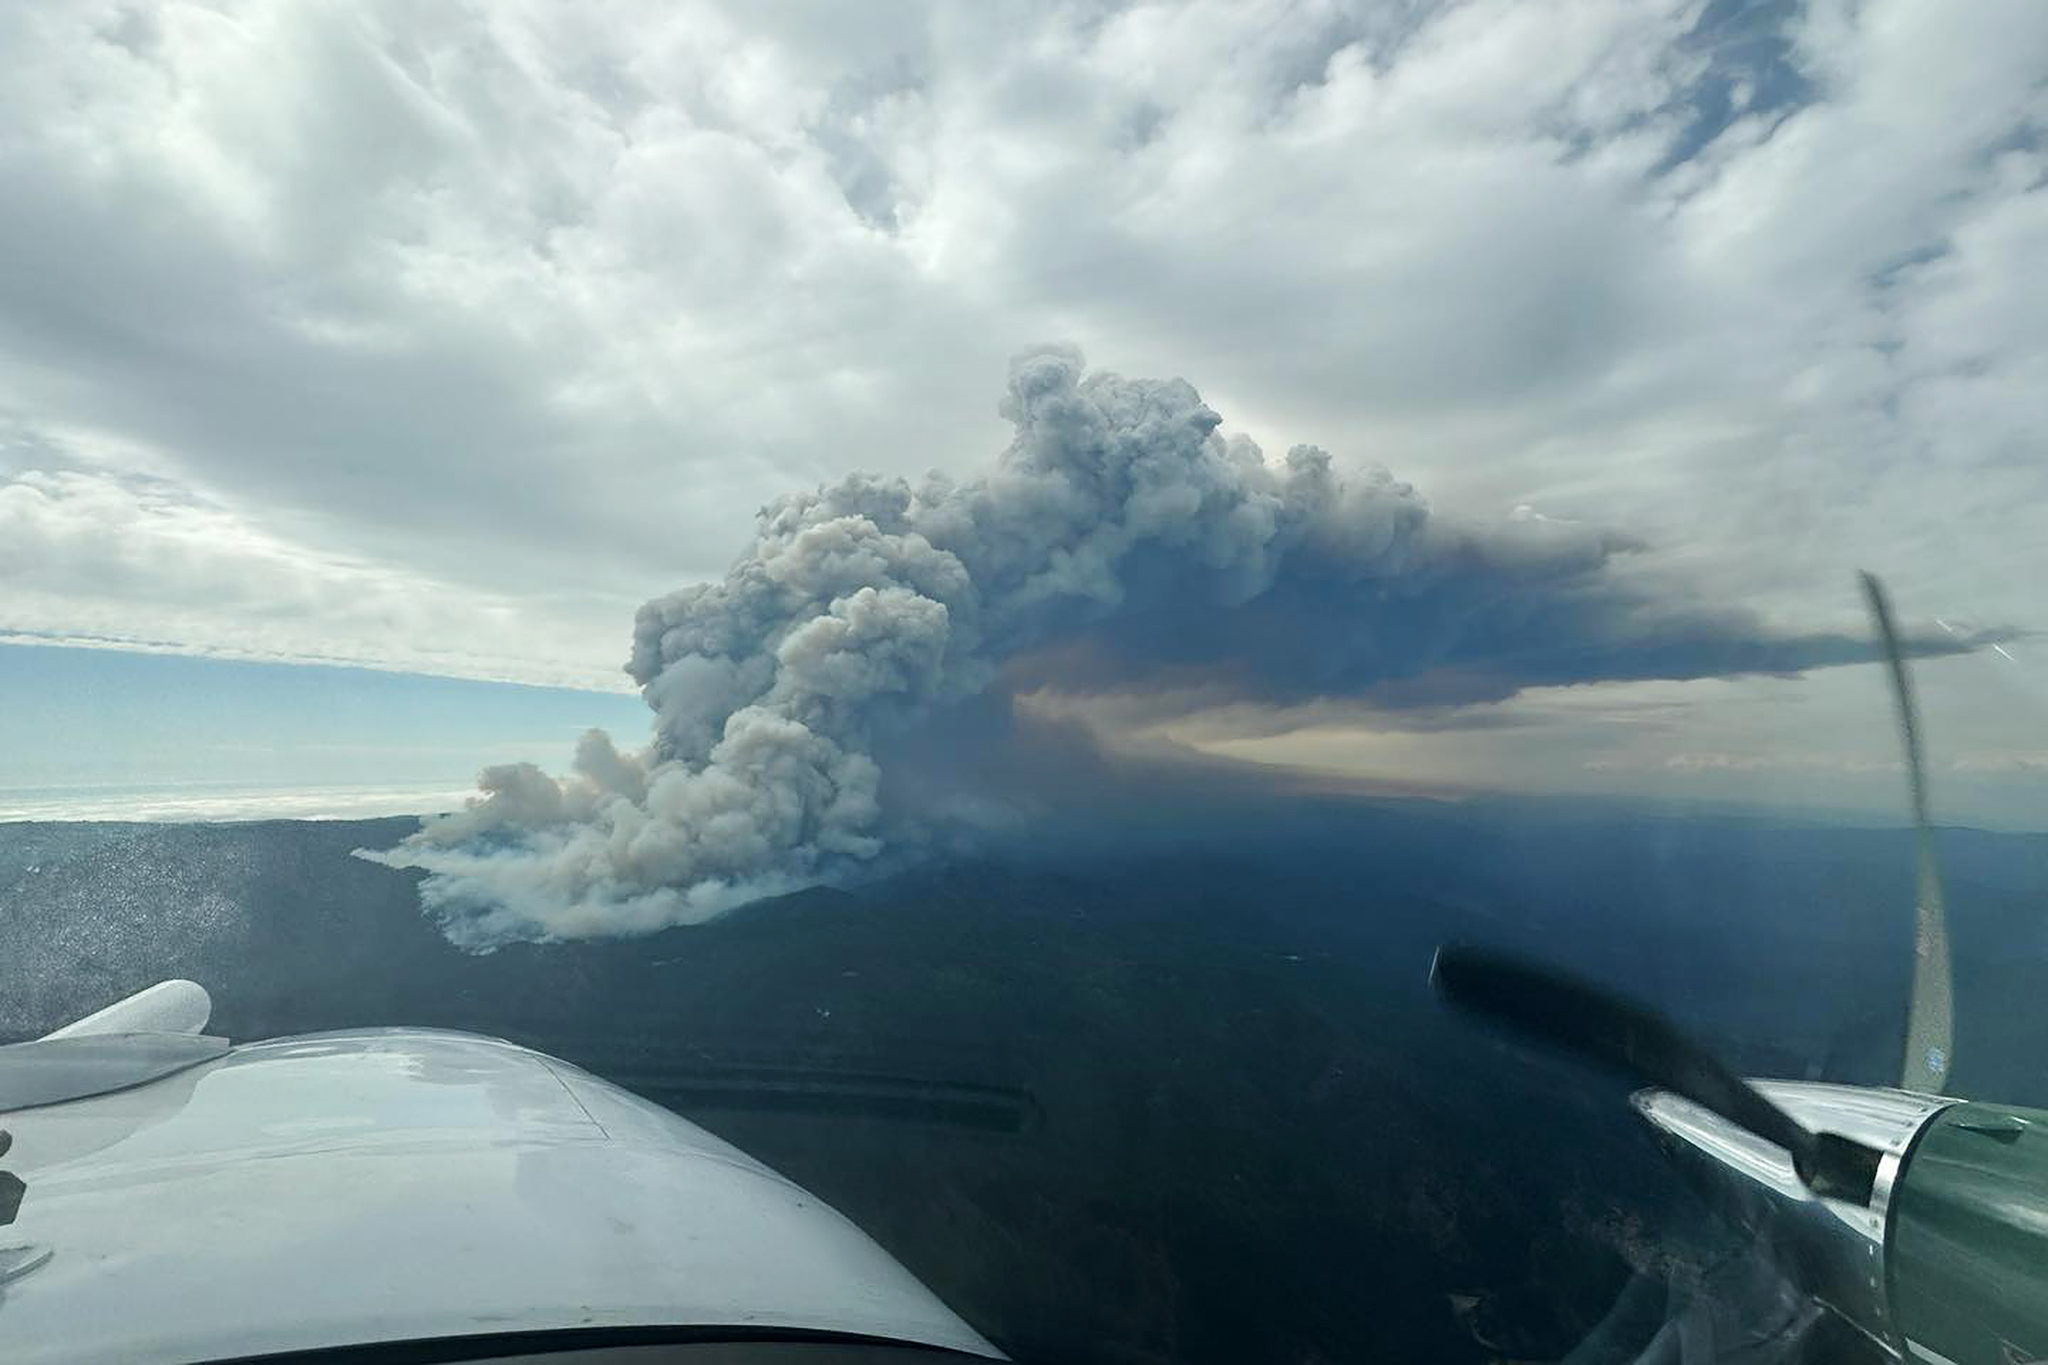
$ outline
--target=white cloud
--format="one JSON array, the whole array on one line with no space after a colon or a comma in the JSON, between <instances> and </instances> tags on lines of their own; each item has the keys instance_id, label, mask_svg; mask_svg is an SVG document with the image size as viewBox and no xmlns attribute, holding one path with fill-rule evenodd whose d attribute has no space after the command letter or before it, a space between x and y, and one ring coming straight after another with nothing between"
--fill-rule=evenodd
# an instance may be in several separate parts
<instances>
[{"instance_id":1,"label":"white cloud","mask_svg":"<svg viewBox=\"0 0 2048 1365\"><path fill-rule=\"evenodd\" d=\"M233 788L223 790L61 791L22 792L0 789L0 821L135 821L214 822L291 819L317 820L366 819L459 809L467 793L429 785L393 787Z\"/></svg>"},{"instance_id":2,"label":"white cloud","mask_svg":"<svg viewBox=\"0 0 2048 1365\"><path fill-rule=\"evenodd\" d=\"M174 651L253 660L338 663L541 684L624 689L623 668L602 666L606 655L623 656L602 631L538 640L511 599L439 583L394 569L313 552L271 536L231 510L165 481L83 469L27 470L0 477L0 580L8 585L0 604L0 642Z\"/></svg>"},{"instance_id":3,"label":"white cloud","mask_svg":"<svg viewBox=\"0 0 2048 1365\"><path fill-rule=\"evenodd\" d=\"M979 467L1003 437L993 409L1007 355L1052 336L1133 374L1182 374L1271 448L1313 439L1354 464L1378 459L1451 506L1504 514L1515 505L1640 533L1659 547L1638 566L1801 627L1857 629L1851 566L1885 570L1907 611L2039 627L2048 417L2048 158L2048 12L2031 0L1818 0L1724 42L1700 0L921 5L111 3L9 6L0 36L0 409L16 434L1 503L14 534L0 628L536 679L609 676L638 600L721 570L766 498L846 471Z\"/></svg>"}]
</instances>

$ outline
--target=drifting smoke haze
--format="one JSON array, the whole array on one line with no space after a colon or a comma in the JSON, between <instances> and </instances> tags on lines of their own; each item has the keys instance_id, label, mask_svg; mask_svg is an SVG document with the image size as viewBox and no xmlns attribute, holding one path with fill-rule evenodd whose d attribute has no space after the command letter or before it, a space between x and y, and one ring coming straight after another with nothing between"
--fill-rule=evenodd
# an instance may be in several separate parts
<instances>
[{"instance_id":1,"label":"drifting smoke haze","mask_svg":"<svg viewBox=\"0 0 2048 1365\"><path fill-rule=\"evenodd\" d=\"M1046 347L1015 359L1002 409L1016 433L991 474L960 482L934 474L917 483L858 475L766 506L753 543L720 582L692 585L640 608L629 667L654 715L653 743L630 752L593 730L562 780L524 763L487 769L467 809L435 819L378 861L425 870L422 898L456 942L480 949L515 940L634 933L706 919L749 899L868 870L953 828L1003 793L975 793L976 751L1020 742L1008 701L1032 690L1202 705L1346 699L1385 709L1494 701L1540 684L1795 671L1870 658L1869 644L1853 636L1771 634L1747 614L1655 600L1615 579L1612 560L1639 547L1627 538L1527 515L1483 530L1434 517L1421 496L1380 469L1348 476L1320 449L1300 445L1274 460L1243 436L1227 436L1190 384L1086 372L1077 351ZM905 764L955 766L937 782L906 781Z\"/></svg>"}]
</instances>

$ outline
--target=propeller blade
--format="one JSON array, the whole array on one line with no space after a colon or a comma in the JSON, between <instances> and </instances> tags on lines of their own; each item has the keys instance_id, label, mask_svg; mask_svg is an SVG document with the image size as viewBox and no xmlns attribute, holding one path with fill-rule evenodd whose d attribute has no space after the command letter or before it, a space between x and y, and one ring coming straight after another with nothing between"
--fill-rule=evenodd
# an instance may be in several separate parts
<instances>
[{"instance_id":1,"label":"propeller blade","mask_svg":"<svg viewBox=\"0 0 2048 1365\"><path fill-rule=\"evenodd\" d=\"M1919 723L1908 671L1885 588L1875 575L1863 571L1859 576L1889 668L1889 677L1902 740L1916 834L1917 868L1915 955L1901 1087L1924 1093L1940 1094L1953 1066L1953 1001L1946 909L1931 820Z\"/></svg>"},{"instance_id":2,"label":"propeller blade","mask_svg":"<svg viewBox=\"0 0 2048 1365\"><path fill-rule=\"evenodd\" d=\"M1438 949L1431 971L1432 986L1452 1005L1684 1097L1789 1152L1799 1176L1816 1194L1868 1203L1880 1153L1848 1139L1809 1130L1654 1011L1611 992L1539 964L1504 953L1445 944Z\"/></svg>"}]
</instances>

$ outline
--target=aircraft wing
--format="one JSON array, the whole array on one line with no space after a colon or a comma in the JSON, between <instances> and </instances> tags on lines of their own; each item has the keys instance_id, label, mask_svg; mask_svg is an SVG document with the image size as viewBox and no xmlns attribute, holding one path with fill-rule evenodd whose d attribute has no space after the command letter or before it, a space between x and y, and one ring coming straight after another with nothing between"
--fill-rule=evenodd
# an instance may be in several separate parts
<instances>
[{"instance_id":1,"label":"aircraft wing","mask_svg":"<svg viewBox=\"0 0 2048 1365\"><path fill-rule=\"evenodd\" d=\"M569 1065L502 1041L455 1033L385 1029L310 1035L234 1047L102 1093L0 1113L13 1144L0 1161L25 1186L13 1224L0 1227L0 1341L10 1362L209 1361L340 1347L464 1338L583 1343L671 1341L837 1343L835 1360L864 1343L905 1343L991 1359L1001 1355L855 1226L808 1192L704 1130ZM92 1035L71 1045L103 1051L141 1035ZM65 1039L20 1045L24 1049L60 1049Z\"/></svg>"}]
</instances>

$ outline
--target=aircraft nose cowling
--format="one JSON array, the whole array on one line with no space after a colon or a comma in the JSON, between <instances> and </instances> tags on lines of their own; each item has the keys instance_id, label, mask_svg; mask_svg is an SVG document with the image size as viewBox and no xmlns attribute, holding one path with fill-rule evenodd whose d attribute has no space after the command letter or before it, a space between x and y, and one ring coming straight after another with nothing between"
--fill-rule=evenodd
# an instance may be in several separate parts
<instances>
[{"instance_id":1,"label":"aircraft nose cowling","mask_svg":"<svg viewBox=\"0 0 2048 1365\"><path fill-rule=\"evenodd\" d=\"M2041 1277L2048 1260L2048 1112L1994 1104L1958 1103L1942 1111L1929 1123L1907 1159L1894 1193L1888 1253L1891 1295L1897 1326L1915 1359L1941 1358L1958 1362L2034 1362L2048 1357L2048 1290Z\"/></svg>"},{"instance_id":2,"label":"aircraft nose cowling","mask_svg":"<svg viewBox=\"0 0 2048 1365\"><path fill-rule=\"evenodd\" d=\"M1648 1088L1632 1097L1633 1105L1658 1132L1666 1148L1705 1193L1753 1231L1768 1233L1790 1262L1788 1270L1810 1295L1890 1351L1903 1356L1906 1346L1893 1310L1886 1246L1900 1174L1910 1152L1932 1120L1956 1101L1896 1090L1802 1082L1754 1081L1756 1088L1808 1130L1850 1138L1881 1153L1869 1205L1816 1195L1799 1177L1789 1152L1668 1091Z\"/></svg>"}]
</instances>

